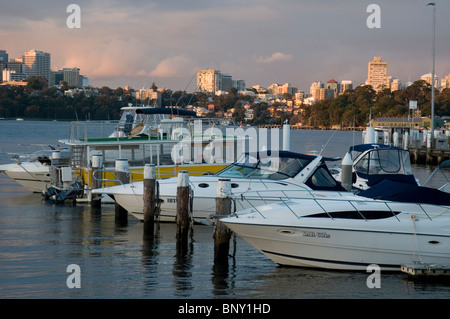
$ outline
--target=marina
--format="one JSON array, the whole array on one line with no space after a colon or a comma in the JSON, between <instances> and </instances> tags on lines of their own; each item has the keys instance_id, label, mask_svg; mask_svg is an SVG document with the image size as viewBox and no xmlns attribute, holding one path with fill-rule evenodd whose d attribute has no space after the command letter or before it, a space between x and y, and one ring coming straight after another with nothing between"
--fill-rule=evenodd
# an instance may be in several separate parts
<instances>
[{"instance_id":1,"label":"marina","mask_svg":"<svg viewBox=\"0 0 450 319\"><path fill-rule=\"evenodd\" d=\"M368 272L338 271L283 267L278 265L252 247L238 236L231 238L229 266L224 269L214 264L213 227L193 224L187 253L177 254L176 223L159 223L154 238L150 240L143 237L143 223L129 215L127 225L116 225L114 215L114 205L104 204L99 212L88 204L67 202L59 203L43 200L41 194L31 192L4 175L0 175L1 244L0 251L2 262L0 266L1 294L3 298L186 298L222 299L233 298L259 298L282 299L307 298L446 298L450 297L450 287L445 283L427 283L411 281L405 273L381 272L381 289L369 288L367 284ZM361 141L361 132L342 132L295 130L292 134L291 149L301 153L308 153L327 144L322 155L332 157L343 156L350 146ZM29 131L29 143L55 143L54 139L65 136L69 123L57 122L2 121L2 153L12 152L19 140L23 142L24 138L19 132ZM79 265L81 270L81 289L69 289L66 284L68 276L67 267L73 264ZM435 167L413 165L414 175L423 183ZM51 126L44 134L43 127ZM326 144L331 138L333 143Z\"/></svg>"}]
</instances>

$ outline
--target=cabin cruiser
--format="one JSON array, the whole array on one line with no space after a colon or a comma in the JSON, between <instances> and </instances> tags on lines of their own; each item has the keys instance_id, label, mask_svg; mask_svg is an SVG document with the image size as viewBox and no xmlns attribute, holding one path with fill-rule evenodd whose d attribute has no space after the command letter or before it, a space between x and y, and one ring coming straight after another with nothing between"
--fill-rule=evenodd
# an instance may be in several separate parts
<instances>
[{"instance_id":1,"label":"cabin cruiser","mask_svg":"<svg viewBox=\"0 0 450 319\"><path fill-rule=\"evenodd\" d=\"M117 161L126 160L126 169L129 175L129 182L143 180L143 172L145 164L155 164L157 178L167 178L175 176L179 170L186 170L193 175L198 175L217 172L235 161L242 154L243 144L248 138L232 134L236 126L233 121L226 119L202 118L196 117L196 112L174 108L148 107L130 107L123 108L123 115L111 134L111 123L94 121L78 122L72 122L70 126L69 138L58 141L72 150L70 162L54 166L55 178L51 186L44 191L44 196L62 201L68 198L67 196L54 196L56 193L67 192L76 195L76 201L90 201L94 171L101 171L100 180L104 186L112 186L116 184L116 169ZM93 166L94 157L100 157L98 168ZM81 194L73 189L83 190Z\"/></svg>"},{"instance_id":2,"label":"cabin cruiser","mask_svg":"<svg viewBox=\"0 0 450 319\"><path fill-rule=\"evenodd\" d=\"M417 193L410 193L409 201L394 201L369 198L357 195L343 197L320 197L289 200L249 208L239 212L233 216L220 219L220 221L270 259L280 265L341 270L356 270L367 271L367 267L373 264L379 266L382 270L401 271L401 265L426 264L450 265L450 194L432 188L428 195L438 200L434 203L431 198L427 198L427 203L422 203L414 195L423 191L419 186L389 181L397 184L397 193L403 193L399 187L408 185L408 192L412 191L412 187L416 188Z\"/></svg>"},{"instance_id":3,"label":"cabin cruiser","mask_svg":"<svg viewBox=\"0 0 450 319\"><path fill-rule=\"evenodd\" d=\"M409 151L389 145L369 143L351 146L346 156L350 158L353 173L352 180L352 186L355 191L364 190L369 188L384 180L389 180L414 185L418 185L418 180L413 176ZM336 180L342 181L342 167L335 166L329 168Z\"/></svg>"},{"instance_id":4,"label":"cabin cruiser","mask_svg":"<svg viewBox=\"0 0 450 319\"><path fill-rule=\"evenodd\" d=\"M325 161L338 160L334 158L324 158L320 156L307 155L286 151L273 151L267 150L258 152L244 153L242 157L232 164L215 174L198 176L189 176L189 183L193 193L193 219L197 222L207 222L215 213L215 200L217 196L219 182L224 179L229 180L231 197L233 196L236 210L244 209L252 205L256 205L283 200L300 196L308 196L313 189L325 197L329 193L339 193L343 196L348 193L333 178L328 170ZM113 197L117 203L137 218L143 221L143 182L138 182L93 190L94 194L107 194ZM178 182L178 177L159 180L160 221L175 221L177 208L176 201Z\"/></svg>"}]
</instances>

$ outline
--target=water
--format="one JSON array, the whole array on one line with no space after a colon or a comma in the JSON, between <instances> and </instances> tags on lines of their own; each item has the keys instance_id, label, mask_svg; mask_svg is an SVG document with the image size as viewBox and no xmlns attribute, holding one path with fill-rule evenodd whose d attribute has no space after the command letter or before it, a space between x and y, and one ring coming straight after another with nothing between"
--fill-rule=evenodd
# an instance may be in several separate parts
<instances>
[{"instance_id":1,"label":"water","mask_svg":"<svg viewBox=\"0 0 450 319\"><path fill-rule=\"evenodd\" d=\"M362 273L279 267L240 238L236 238L236 249L230 249L235 255L227 269L221 269L214 266L213 257L213 227L195 225L188 253L184 255L177 254L175 234L176 224L161 224L154 241L145 240L143 236L142 223L130 216L126 226L117 226L114 221L114 205L104 205L100 213L91 210L90 205L54 204L44 201L39 194L31 193L3 174L0 177L0 298L64 298L133 298L185 300L192 299L233 299L238 298L263 299L284 299L359 298L364 299L421 298L434 299L450 297L450 285L445 283L420 283L409 280L406 275L387 273L381 275L381 288L367 288L368 273ZM57 138L67 138L70 123L63 122L0 121L0 153L17 152L17 144L57 144ZM325 146L322 154L326 156L343 156L350 145L361 141L361 132L304 131L292 130L291 150L301 152L319 151ZM81 288L68 288L67 280L71 273L67 272L67 267L72 264L79 265L81 273ZM423 183L431 168L414 166L415 172Z\"/></svg>"}]
</instances>

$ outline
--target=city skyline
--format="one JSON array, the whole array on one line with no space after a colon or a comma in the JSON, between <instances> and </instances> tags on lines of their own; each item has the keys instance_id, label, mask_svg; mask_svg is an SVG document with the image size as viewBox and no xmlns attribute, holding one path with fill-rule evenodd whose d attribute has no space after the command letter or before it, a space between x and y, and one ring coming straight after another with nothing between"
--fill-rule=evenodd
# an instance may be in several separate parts
<instances>
[{"instance_id":1,"label":"city skyline","mask_svg":"<svg viewBox=\"0 0 450 319\"><path fill-rule=\"evenodd\" d=\"M301 90L308 91L312 81L324 81L333 78L337 81L352 80L354 88L367 80L367 62L380 55L388 64L388 74L404 82L418 80L423 75L431 72L432 64L432 10L426 7L426 1L376 1L380 8L381 28L369 28L366 21L371 13L365 11L371 2L341 1L255 1L220 3L216 1L162 2L131 1L126 3L115 1L78 1L81 11L81 28L69 29L65 22L70 13L66 12L67 3L50 0L29 3L22 1L2 4L3 17L0 23L0 43L12 59L31 49L41 50L52 54L51 69L55 70L77 67L88 76L92 86L122 87L129 85L134 88L149 87L154 81L158 87L167 87L174 90L195 91L197 69L216 69L245 81L248 88L254 85L268 86L273 83L290 83ZM450 35L447 31L450 27L447 17L450 13L450 3L436 1L436 74L440 79L450 73Z\"/></svg>"}]
</instances>

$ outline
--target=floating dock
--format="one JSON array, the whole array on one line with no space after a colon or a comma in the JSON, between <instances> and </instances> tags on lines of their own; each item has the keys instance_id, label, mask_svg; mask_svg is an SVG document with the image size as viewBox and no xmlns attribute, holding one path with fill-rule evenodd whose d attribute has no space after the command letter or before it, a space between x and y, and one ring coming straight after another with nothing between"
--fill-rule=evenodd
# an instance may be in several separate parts
<instances>
[{"instance_id":1,"label":"floating dock","mask_svg":"<svg viewBox=\"0 0 450 319\"><path fill-rule=\"evenodd\" d=\"M408 274L409 278L415 279L426 280L441 279L450 280L450 265L426 264L414 264L412 265L401 265L401 272Z\"/></svg>"}]
</instances>

